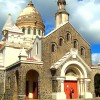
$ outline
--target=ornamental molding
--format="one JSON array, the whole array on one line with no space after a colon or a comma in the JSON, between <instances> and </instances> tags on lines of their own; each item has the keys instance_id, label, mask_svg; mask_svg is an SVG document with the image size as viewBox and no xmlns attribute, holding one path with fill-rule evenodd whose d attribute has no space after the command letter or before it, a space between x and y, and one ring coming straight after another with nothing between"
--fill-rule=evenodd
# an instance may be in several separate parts
<instances>
[{"instance_id":1,"label":"ornamental molding","mask_svg":"<svg viewBox=\"0 0 100 100\"><path fill-rule=\"evenodd\" d=\"M82 65L86 67L87 70L91 71L90 67L86 64L86 63L78 54L78 50L73 48L71 48L71 50L67 53L60 59L50 67L51 70L55 70L59 68L65 63L67 62L65 61L69 61L67 60L72 61L74 62L77 61L77 63L81 63ZM72 58L71 60L69 59Z\"/></svg>"}]
</instances>

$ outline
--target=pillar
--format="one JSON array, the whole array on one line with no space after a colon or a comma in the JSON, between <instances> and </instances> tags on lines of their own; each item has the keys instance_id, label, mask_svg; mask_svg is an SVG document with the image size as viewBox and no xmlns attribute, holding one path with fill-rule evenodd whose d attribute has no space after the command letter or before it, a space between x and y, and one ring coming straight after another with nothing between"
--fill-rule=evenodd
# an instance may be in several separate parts
<instances>
[{"instance_id":1,"label":"pillar","mask_svg":"<svg viewBox=\"0 0 100 100\"><path fill-rule=\"evenodd\" d=\"M18 95L18 100L25 100L26 98L26 76L25 75L21 75L19 80L19 84Z\"/></svg>"},{"instance_id":2,"label":"pillar","mask_svg":"<svg viewBox=\"0 0 100 100\"><path fill-rule=\"evenodd\" d=\"M64 83L65 77L62 77L58 76L60 77L57 76L55 80L59 81L61 85L61 89L60 92L52 93L52 99L56 100L60 99L58 100L66 100L66 95L64 91ZM52 86L52 88L53 88L53 87Z\"/></svg>"}]
</instances>

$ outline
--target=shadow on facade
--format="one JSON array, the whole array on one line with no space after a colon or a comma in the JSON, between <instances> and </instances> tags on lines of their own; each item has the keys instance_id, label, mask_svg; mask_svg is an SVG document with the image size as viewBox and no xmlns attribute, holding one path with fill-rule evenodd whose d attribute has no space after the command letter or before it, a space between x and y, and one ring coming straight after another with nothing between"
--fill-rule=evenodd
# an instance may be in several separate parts
<instances>
[{"instance_id":1,"label":"shadow on facade","mask_svg":"<svg viewBox=\"0 0 100 100\"><path fill-rule=\"evenodd\" d=\"M95 91L95 95L96 97L100 97L100 74L96 74L94 78L94 83Z\"/></svg>"},{"instance_id":2,"label":"shadow on facade","mask_svg":"<svg viewBox=\"0 0 100 100\"><path fill-rule=\"evenodd\" d=\"M27 72L26 77L26 98L27 100L30 99L38 99L38 78L39 76L38 72L34 70L31 70Z\"/></svg>"}]
</instances>

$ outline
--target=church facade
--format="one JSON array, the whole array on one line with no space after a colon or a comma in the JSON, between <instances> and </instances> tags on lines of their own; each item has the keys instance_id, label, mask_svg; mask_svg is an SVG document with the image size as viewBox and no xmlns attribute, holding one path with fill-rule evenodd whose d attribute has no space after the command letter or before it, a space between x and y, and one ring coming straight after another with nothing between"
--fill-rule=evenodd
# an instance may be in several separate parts
<instances>
[{"instance_id":1,"label":"church facade","mask_svg":"<svg viewBox=\"0 0 100 100\"><path fill-rule=\"evenodd\" d=\"M2 30L2 39L0 43L0 98L2 98L2 100L31 100L35 99L44 100L64 100L74 98L72 99L83 98L93 98L94 96L94 76L98 73L100 73L99 69L95 67L92 67L91 55L91 51L90 46L80 34L75 29L70 23L69 20L69 14L66 10L65 8L66 4L66 0L59 0L57 1L58 9L55 15L56 23L56 28L52 31L46 35L44 36L45 27L42 18L40 14L36 9L34 5L31 0L30 0L28 4L23 11L22 11L17 19L15 24L13 24L10 13L8 17L8 18Z\"/></svg>"}]
</instances>

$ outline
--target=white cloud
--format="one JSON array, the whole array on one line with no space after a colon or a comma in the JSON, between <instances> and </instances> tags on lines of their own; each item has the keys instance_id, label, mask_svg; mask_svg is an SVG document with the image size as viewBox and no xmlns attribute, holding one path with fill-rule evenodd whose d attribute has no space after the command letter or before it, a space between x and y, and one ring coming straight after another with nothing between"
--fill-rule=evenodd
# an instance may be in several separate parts
<instances>
[{"instance_id":1,"label":"white cloud","mask_svg":"<svg viewBox=\"0 0 100 100\"><path fill-rule=\"evenodd\" d=\"M100 20L95 20L92 24L91 22L90 29L90 30L96 32L100 32Z\"/></svg>"},{"instance_id":2,"label":"white cloud","mask_svg":"<svg viewBox=\"0 0 100 100\"><path fill-rule=\"evenodd\" d=\"M92 56L92 60L93 64L97 64L100 60L100 53L93 53Z\"/></svg>"},{"instance_id":3,"label":"white cloud","mask_svg":"<svg viewBox=\"0 0 100 100\"><path fill-rule=\"evenodd\" d=\"M11 13L14 17L14 18L18 17L16 15L20 12L22 8L24 3L25 3L25 0L14 0L16 1L10 0L0 0L0 9L2 9L0 12L2 14L2 18L7 17L8 13Z\"/></svg>"},{"instance_id":4,"label":"white cloud","mask_svg":"<svg viewBox=\"0 0 100 100\"><path fill-rule=\"evenodd\" d=\"M67 3L66 8L66 9L70 15L70 21L71 23L76 29L88 42L92 44L92 43L96 43L100 44L100 13L100 0L83 0L79 2L77 1L79 0L66 0ZM33 0L34 5L38 10L41 14L44 20L46 27L48 33L50 28L52 30L55 23L55 14L57 11L57 0ZM30 0L0 0L0 15L1 13L0 20L0 30L2 26L3 28L4 23L6 20L8 13L12 13L12 16L14 20L16 19L19 14L27 5L29 1ZM92 57L93 63L97 63L100 59L100 53L94 53L96 54L92 54Z\"/></svg>"},{"instance_id":5,"label":"white cloud","mask_svg":"<svg viewBox=\"0 0 100 100\"><path fill-rule=\"evenodd\" d=\"M68 5L66 5L66 8L70 15L70 21L71 23L76 29L90 44L94 43L98 43L99 45L100 41L100 35L97 34L100 34L100 27L99 29L100 23L100 13L99 15L100 9L100 0L83 0L79 2L77 1L79 0L66 0L66 1ZM36 8L38 9L42 16L44 21L46 24L47 25L56 26L51 24L55 24L55 14L57 10L57 0L33 0L33 2ZM6 17L7 19L7 14L10 13L12 13L14 20L16 19L20 12L25 6L26 8L26 6L29 1L23 0L7 0L3 1L5 0L0 0L0 9L3 9L0 12L1 14L0 19L1 17L0 21L2 21L1 19L5 20ZM48 23L50 24L47 24Z\"/></svg>"},{"instance_id":6,"label":"white cloud","mask_svg":"<svg viewBox=\"0 0 100 100\"><path fill-rule=\"evenodd\" d=\"M99 15L100 7L100 2L99 4L95 3L98 1L96 0L84 0L81 2L82 1L78 2L77 0L74 1L74 3L70 3L73 1L69 0L68 10L71 12L69 12L71 16L70 15L70 20L72 24L82 35L89 43L94 44L92 43L97 44L95 43L99 44L100 42L100 34L99 36L100 32L100 27L99 29L100 23L100 13Z\"/></svg>"}]
</instances>

